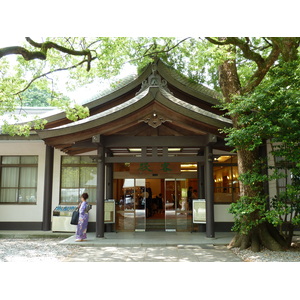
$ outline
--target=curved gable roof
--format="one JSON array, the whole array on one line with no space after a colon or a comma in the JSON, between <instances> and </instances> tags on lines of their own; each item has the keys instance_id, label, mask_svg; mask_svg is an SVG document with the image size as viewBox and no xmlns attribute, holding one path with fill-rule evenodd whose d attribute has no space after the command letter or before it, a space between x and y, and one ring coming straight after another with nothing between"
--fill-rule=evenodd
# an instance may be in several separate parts
<instances>
[{"instance_id":1,"label":"curved gable roof","mask_svg":"<svg viewBox=\"0 0 300 300\"><path fill-rule=\"evenodd\" d=\"M219 129L231 125L231 120L223 116L222 112L214 106L219 103L221 95L201 85L191 82L175 70L166 65L158 59L155 64L149 65L141 75L123 85L108 92L102 93L85 104L90 110L91 114L88 118L71 123L60 115L56 120L54 115L46 129L38 132L39 137L44 140L46 144L51 145L60 149L68 148L68 153L73 154L70 148L75 149L77 143L92 139L93 135L130 135L161 136L168 135L175 136L186 135L197 136L211 133L222 138Z\"/></svg>"}]
</instances>

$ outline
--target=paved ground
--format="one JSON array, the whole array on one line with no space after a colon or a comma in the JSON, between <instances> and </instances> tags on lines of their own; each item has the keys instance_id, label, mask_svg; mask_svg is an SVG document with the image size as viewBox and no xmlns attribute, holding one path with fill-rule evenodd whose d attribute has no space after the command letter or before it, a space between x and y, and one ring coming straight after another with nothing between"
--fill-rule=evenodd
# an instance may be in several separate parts
<instances>
[{"instance_id":1,"label":"paved ground","mask_svg":"<svg viewBox=\"0 0 300 300\"><path fill-rule=\"evenodd\" d=\"M205 234L155 233L106 233L104 238L96 238L95 233L89 233L87 242L74 243L74 236L63 234L55 234L39 232L6 232L0 231L0 261L3 262L241 262L242 260L230 250L226 249L226 243L232 236L219 234L219 237L212 239L205 238Z\"/></svg>"},{"instance_id":2,"label":"paved ground","mask_svg":"<svg viewBox=\"0 0 300 300\"><path fill-rule=\"evenodd\" d=\"M210 246L204 245L200 246L190 245L181 245L177 246L165 246L147 247L143 246L139 247L87 247L89 246L74 248L74 252L67 257L63 259L63 261L76 262L240 262L242 260L224 246Z\"/></svg>"}]
</instances>

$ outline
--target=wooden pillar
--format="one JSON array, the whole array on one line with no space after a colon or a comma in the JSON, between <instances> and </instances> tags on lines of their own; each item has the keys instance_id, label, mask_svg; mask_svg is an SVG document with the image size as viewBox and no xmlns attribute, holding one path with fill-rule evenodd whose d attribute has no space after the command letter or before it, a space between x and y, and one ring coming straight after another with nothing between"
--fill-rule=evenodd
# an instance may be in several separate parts
<instances>
[{"instance_id":1,"label":"wooden pillar","mask_svg":"<svg viewBox=\"0 0 300 300\"><path fill-rule=\"evenodd\" d=\"M214 188L213 171L213 160L212 147L210 146L206 146L204 155L205 157L204 173L205 177L205 188L206 210L206 236L210 238L211 238L215 237L214 224L214 193L213 186Z\"/></svg>"},{"instance_id":2,"label":"wooden pillar","mask_svg":"<svg viewBox=\"0 0 300 300\"><path fill-rule=\"evenodd\" d=\"M44 196L43 209L43 213L42 230L45 231L50 231L51 229L51 223L52 201L52 197L53 175L53 163L54 151L53 147L49 146L46 146L45 160L45 164L44 185Z\"/></svg>"},{"instance_id":3,"label":"wooden pillar","mask_svg":"<svg viewBox=\"0 0 300 300\"><path fill-rule=\"evenodd\" d=\"M106 199L112 199L113 197L113 164L111 163L106 165Z\"/></svg>"},{"instance_id":4,"label":"wooden pillar","mask_svg":"<svg viewBox=\"0 0 300 300\"><path fill-rule=\"evenodd\" d=\"M106 165L106 198L104 199L113 199L113 164L111 163L107 164ZM114 225L110 223L106 224L105 225L105 231L108 232L112 232L113 230Z\"/></svg>"},{"instance_id":5,"label":"wooden pillar","mask_svg":"<svg viewBox=\"0 0 300 300\"><path fill-rule=\"evenodd\" d=\"M96 210L97 208L96 215L96 237L103 238L104 236L105 227L104 222L104 206L105 196L104 198L105 192L105 157L104 146L99 144L98 148L98 152L97 171L97 190L96 194L97 198L96 204L97 202Z\"/></svg>"},{"instance_id":6,"label":"wooden pillar","mask_svg":"<svg viewBox=\"0 0 300 300\"><path fill-rule=\"evenodd\" d=\"M197 166L198 180L198 198L201 199L205 198L204 180L204 165L198 162Z\"/></svg>"}]
</instances>

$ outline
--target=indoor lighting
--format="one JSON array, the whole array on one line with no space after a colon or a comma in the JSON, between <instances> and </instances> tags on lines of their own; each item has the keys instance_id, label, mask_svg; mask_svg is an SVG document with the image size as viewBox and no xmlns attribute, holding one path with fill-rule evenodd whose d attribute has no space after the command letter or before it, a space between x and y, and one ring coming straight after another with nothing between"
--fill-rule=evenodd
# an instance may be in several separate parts
<instances>
[{"instance_id":1,"label":"indoor lighting","mask_svg":"<svg viewBox=\"0 0 300 300\"><path fill-rule=\"evenodd\" d=\"M181 168L197 168L197 165L195 164L181 164Z\"/></svg>"},{"instance_id":2,"label":"indoor lighting","mask_svg":"<svg viewBox=\"0 0 300 300\"><path fill-rule=\"evenodd\" d=\"M181 151L181 148L168 148L168 151L171 152L177 152Z\"/></svg>"},{"instance_id":3,"label":"indoor lighting","mask_svg":"<svg viewBox=\"0 0 300 300\"><path fill-rule=\"evenodd\" d=\"M129 148L129 151L132 152L140 152L143 150L140 148Z\"/></svg>"}]
</instances>

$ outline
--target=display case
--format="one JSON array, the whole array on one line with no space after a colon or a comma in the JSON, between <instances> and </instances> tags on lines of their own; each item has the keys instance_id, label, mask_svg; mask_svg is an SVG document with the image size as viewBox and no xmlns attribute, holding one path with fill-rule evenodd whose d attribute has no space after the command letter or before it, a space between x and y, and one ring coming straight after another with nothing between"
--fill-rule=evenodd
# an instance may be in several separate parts
<instances>
[{"instance_id":1,"label":"display case","mask_svg":"<svg viewBox=\"0 0 300 300\"><path fill-rule=\"evenodd\" d=\"M193 223L206 224L206 203L205 199L193 199Z\"/></svg>"},{"instance_id":2,"label":"display case","mask_svg":"<svg viewBox=\"0 0 300 300\"><path fill-rule=\"evenodd\" d=\"M53 210L52 229L53 232L75 232L76 230L76 225L71 225L70 223L73 211L76 210L77 206L78 205L74 206L59 205Z\"/></svg>"}]
</instances>

